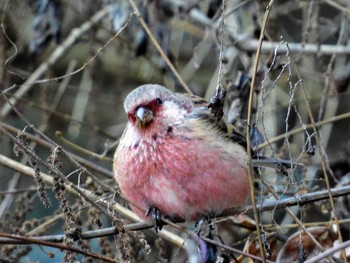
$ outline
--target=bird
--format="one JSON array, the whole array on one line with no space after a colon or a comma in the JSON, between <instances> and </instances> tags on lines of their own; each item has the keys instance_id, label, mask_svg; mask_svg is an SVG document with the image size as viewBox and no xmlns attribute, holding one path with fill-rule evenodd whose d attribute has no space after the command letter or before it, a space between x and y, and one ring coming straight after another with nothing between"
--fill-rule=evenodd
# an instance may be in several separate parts
<instances>
[{"instance_id":1,"label":"bird","mask_svg":"<svg viewBox=\"0 0 350 263\"><path fill-rule=\"evenodd\" d=\"M159 223L161 214L172 220L197 221L204 217L220 215L225 209L245 205L250 195L245 137L236 132L230 132L213 117L205 100L198 97L174 92L158 84L145 84L135 89L128 94L124 102L124 108L128 117L128 121L115 152L113 166L116 181L123 195L129 202L131 209L140 217L144 219L152 212L152 218Z\"/></svg>"}]
</instances>

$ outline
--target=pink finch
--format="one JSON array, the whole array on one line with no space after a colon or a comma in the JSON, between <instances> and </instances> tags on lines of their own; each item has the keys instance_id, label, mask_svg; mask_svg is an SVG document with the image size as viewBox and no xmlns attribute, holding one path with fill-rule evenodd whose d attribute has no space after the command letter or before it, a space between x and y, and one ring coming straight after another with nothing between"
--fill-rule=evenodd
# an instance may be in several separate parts
<instances>
[{"instance_id":1,"label":"pink finch","mask_svg":"<svg viewBox=\"0 0 350 263\"><path fill-rule=\"evenodd\" d=\"M139 87L130 93L125 100L124 107L129 120L114 156L114 171L117 182L123 195L130 203L131 207L141 218L145 218L146 209L153 208L172 219L197 220L206 215L217 215L227 208L243 205L247 201L249 194L249 184L246 160L247 158L246 149L238 143L233 141L210 120L211 113L203 101L198 102L183 94L174 93L159 85L148 84Z\"/></svg>"}]
</instances>

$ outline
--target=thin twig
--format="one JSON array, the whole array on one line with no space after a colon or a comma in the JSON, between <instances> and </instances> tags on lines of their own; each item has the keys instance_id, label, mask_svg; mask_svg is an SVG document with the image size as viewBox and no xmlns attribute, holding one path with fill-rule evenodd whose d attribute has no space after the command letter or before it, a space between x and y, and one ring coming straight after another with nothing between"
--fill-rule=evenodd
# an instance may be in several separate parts
<instances>
[{"instance_id":1,"label":"thin twig","mask_svg":"<svg viewBox=\"0 0 350 263\"><path fill-rule=\"evenodd\" d=\"M0 205L0 219L3 217L5 210L9 208L11 205L13 201L14 196L11 194L7 194L2 201ZM51 116L50 112L53 112L55 111L59 101L59 95L57 98L57 102L50 105L50 111L47 115L47 118L43 118L43 122L41 124L38 129L43 132L47 130L49 119ZM16 173L11 180L7 188L9 190L13 190L16 188L19 181L21 177L21 174L17 173ZM38 142L32 141L29 146L32 150L36 147L37 143ZM28 162L28 156L23 156L21 162L21 163L25 163L24 164ZM70 63L70 66L68 67L67 72L71 72L73 70L74 64ZM66 85L67 85L70 78L66 78L65 81ZM57 93L60 94L60 92Z\"/></svg>"},{"instance_id":2,"label":"thin twig","mask_svg":"<svg viewBox=\"0 0 350 263\"><path fill-rule=\"evenodd\" d=\"M328 190L321 190L301 195L296 195L292 197L270 202L266 202L255 205L259 213L260 212L269 211L297 205L302 206L311 203L329 199ZM27 176L33 177L34 175L33 169L29 167L0 154L0 164L19 172ZM228 208L218 217L231 216L244 213L250 213L254 210L252 205L242 207L234 208ZM332 194L334 198L350 195L350 185L346 185L348 186L344 186L331 189ZM104 202L101 197L96 195L92 192L83 188L80 188L92 201L97 202ZM117 209L121 214L135 221L141 220L138 217L134 217L127 213L131 211L121 206L118 206ZM46 174L40 173L43 179L46 184L53 185L53 181L52 177ZM67 191L75 195L79 195L68 184Z\"/></svg>"},{"instance_id":3,"label":"thin twig","mask_svg":"<svg viewBox=\"0 0 350 263\"><path fill-rule=\"evenodd\" d=\"M328 199L329 195L327 190L310 193L301 195L297 195L293 197L266 203L256 204L255 208L260 212L274 210L297 205L302 206L314 202ZM153 222L142 222L133 212L117 203L114 204L114 209L124 216L139 223L123 225L123 229L127 231L135 231L153 227ZM15 170L27 176L34 177L34 173L33 169L9 158L3 155L0 155L0 164ZM158 234L165 239L180 247L186 247L186 242L178 236L166 230L162 230ZM250 213L253 209L252 205L246 207L226 209L223 214L219 216L225 217L245 213ZM108 207L110 204L99 196L88 190L80 188L92 202L98 202L104 206ZM331 190L334 198L346 195L350 195L350 186L344 186ZM106 232L96 230L96 232L88 232L85 237L86 238L100 237L104 233L117 234L110 229L106 229ZM46 184L53 185L53 178L50 176L43 173L40 173L43 179ZM72 194L79 196L79 194L68 184L65 189ZM46 239L48 239L54 242L56 238L51 237ZM165 222L169 222L166 219Z\"/></svg>"},{"instance_id":4,"label":"thin twig","mask_svg":"<svg viewBox=\"0 0 350 263\"><path fill-rule=\"evenodd\" d=\"M81 233L81 239L89 239L98 238L106 236L114 235L119 233L119 229L116 227L105 228L96 230L88 231ZM209 243L230 251L258 261L262 261L262 259L256 256L237 249L223 244L211 239L203 237L199 237ZM43 242L60 243L64 241L65 235L62 234L58 235L36 236L31 236L30 238L37 241L38 243ZM153 228L153 222L144 222L142 223L137 223L133 224L125 225L124 230L129 231L138 230L142 230L148 228ZM0 244L26 244L30 243L26 240L13 238L14 237L2 237L0 232ZM194 240L199 238L198 234L190 231L188 233ZM159 233L161 233L165 230L163 230ZM272 262L271 260L266 262Z\"/></svg>"},{"instance_id":5,"label":"thin twig","mask_svg":"<svg viewBox=\"0 0 350 263\"><path fill-rule=\"evenodd\" d=\"M284 199L271 202L267 202L261 203L256 205L256 207L259 212L270 211L287 207L299 205L297 206L303 206L307 204L320 201L329 199L329 195L328 190L323 190L305 194L300 195L296 195L293 197ZM223 216L235 215L243 213L250 213L253 209L252 205L250 205L245 207L235 208L226 209L222 215ZM331 189L332 194L333 198L350 195L350 185Z\"/></svg>"},{"instance_id":6,"label":"thin twig","mask_svg":"<svg viewBox=\"0 0 350 263\"><path fill-rule=\"evenodd\" d=\"M294 53L310 54L329 55L337 54L341 55L345 55L350 54L350 46L335 45L306 43L289 43L290 50ZM250 36L241 34L235 34L227 32L230 36L232 44L242 51L251 52L257 50L259 45L259 40L251 38ZM188 13L190 18L198 24L202 25L204 27L210 28L213 26L211 20L194 5ZM267 53L269 54L274 52L279 44L278 42L264 41L261 47L261 53ZM321 0L331 5L343 12L349 13L350 11L349 9L340 5L334 1L330 0ZM227 13L227 15L243 4L246 4L246 2L242 2L233 9ZM278 49L277 54L281 54L283 52Z\"/></svg>"},{"instance_id":7,"label":"thin twig","mask_svg":"<svg viewBox=\"0 0 350 263\"><path fill-rule=\"evenodd\" d=\"M50 110L49 108L43 105L36 103L31 100L23 98L17 98L18 100L19 101L25 104L29 107L50 113L53 116L58 118L63 121L68 123L73 122L71 123L76 123L90 129L91 130L97 134L95 135L100 135L110 140L114 141L116 140L116 136L110 134L101 129L98 125L89 123L85 121L84 122L80 122L71 118L71 115L64 113ZM51 78L49 79L45 79L45 81L53 81L57 78ZM6 93L7 95L12 96L14 95L10 93ZM65 74L64 76L68 77L69 74ZM125 125L123 122L121 125ZM60 76L61 77L56 77L58 78L62 77Z\"/></svg>"},{"instance_id":8,"label":"thin twig","mask_svg":"<svg viewBox=\"0 0 350 263\"><path fill-rule=\"evenodd\" d=\"M97 154L76 144L65 138L63 136L61 131L56 131L55 134L56 138L66 145L67 145L72 149L76 150L80 152L88 155L94 158L101 160L113 162L113 159L99 154Z\"/></svg>"},{"instance_id":9,"label":"thin twig","mask_svg":"<svg viewBox=\"0 0 350 263\"><path fill-rule=\"evenodd\" d=\"M39 164L58 176L61 180L62 179L64 183L65 181L66 187L70 187L80 195L84 200L97 209L113 220L113 217L109 214L99 205L90 200L86 194L83 189L75 185L66 178L66 177L57 167L50 163L46 161L44 161L38 156L29 148L24 145L17 140L14 136L1 126L0 127L0 131L5 135L15 144L27 155L34 160ZM52 176L51 179L53 180Z\"/></svg>"},{"instance_id":10,"label":"thin twig","mask_svg":"<svg viewBox=\"0 0 350 263\"><path fill-rule=\"evenodd\" d=\"M79 197L84 196L84 199L88 200L89 203L99 204L107 208L111 205L105 200L91 191L88 190L81 187L79 189L79 193L76 189L75 185L70 183L65 185L66 191ZM0 164L4 165L9 168L17 171L27 176L34 178L34 170L31 168L13 160L5 156L0 154ZM177 246L185 248L187 245L185 241L180 237L166 230L162 230L159 235L170 242L171 242ZM113 205L114 210L118 211L118 213L135 222L142 222L142 220L134 213L130 210L115 202ZM134 225L132 229L131 226L127 227L128 230L138 230L152 227L154 223L150 222L143 222L142 224L138 225L138 229ZM41 172L40 171L40 175L45 183L49 185L53 185L53 177ZM124 226L120 228L124 229Z\"/></svg>"},{"instance_id":11,"label":"thin twig","mask_svg":"<svg viewBox=\"0 0 350 263\"><path fill-rule=\"evenodd\" d=\"M17 98L23 97L31 88L36 82L61 56L65 54L66 50L72 46L77 40L82 35L88 31L93 25L97 23L105 17L109 10L111 6L107 6L99 11L89 20L84 23L78 28L73 29L70 34L61 45L56 48L47 60L42 63L21 86L15 93L15 96L10 98L9 101L4 104L1 110L0 115L2 118L6 117L12 108L11 104L14 105L17 103Z\"/></svg>"},{"instance_id":12,"label":"thin twig","mask_svg":"<svg viewBox=\"0 0 350 263\"><path fill-rule=\"evenodd\" d=\"M252 104L257 72L258 70L261 48L264 36L266 26L270 11L271 11L274 0L270 0L266 8L264 16L262 23L261 28L259 39L259 44L257 48L256 53L253 70L252 82L251 83L249 97L248 105L247 124L247 135L248 133L247 140L247 158L249 177L250 191L254 217L256 223L256 227L259 244L260 253L264 263L266 261L266 257L262 240L259 216L257 211L256 204L254 189L254 174L252 164L252 159L251 140L250 136L251 132L252 116L253 105Z\"/></svg>"},{"instance_id":13,"label":"thin twig","mask_svg":"<svg viewBox=\"0 0 350 263\"><path fill-rule=\"evenodd\" d=\"M4 5L2 10L1 19L1 26L2 32L6 39L11 45L14 49L14 53L10 55L10 57L6 59L5 63L4 64L6 68L6 69L9 73L17 76L23 79L23 76L9 69L8 66L9 63L14 60L18 53L18 49L17 46L7 33L5 27L5 22L4 24L5 17L5 13L7 9L9 1L10 0L7 0Z\"/></svg>"},{"instance_id":14,"label":"thin twig","mask_svg":"<svg viewBox=\"0 0 350 263\"><path fill-rule=\"evenodd\" d=\"M200 237L207 243L212 244L218 247L220 247L224 249L232 252L237 253L246 257L248 257L257 261L263 261L263 259L256 256L239 250L232 247L218 242L212 239L211 239L204 237ZM265 258L265 262L272 263L273 263L273 261L267 260Z\"/></svg>"},{"instance_id":15,"label":"thin twig","mask_svg":"<svg viewBox=\"0 0 350 263\"><path fill-rule=\"evenodd\" d=\"M66 150L65 149L65 154L70 156L73 159L85 167L93 170L108 178L112 178L114 177L113 172L95 164L85 159ZM14 134L18 134L21 133L25 135L29 140L34 141L43 146L49 149L51 149L57 147L57 145L40 138L27 132L23 132L20 130L10 125L3 122L0 122L0 126L1 126L8 131Z\"/></svg>"},{"instance_id":16,"label":"thin twig","mask_svg":"<svg viewBox=\"0 0 350 263\"><path fill-rule=\"evenodd\" d=\"M324 176L329 197L331 208L332 208L334 221L337 226L338 232L338 238L341 243L343 242L343 238L341 233L340 230L340 226L338 217L336 213L334 201L331 189L330 182L327 170L327 160L325 151L320 137L318 132L318 128L314 119L314 118L310 104L309 97L305 88L305 87L302 80L300 84L303 95L306 105L307 112L309 116L314 134L316 141L317 148L319 149L319 153L321 160L321 164L323 172L323 176ZM298 69L294 61L292 61L294 66L294 68L299 79L301 80L300 74Z\"/></svg>"},{"instance_id":17,"label":"thin twig","mask_svg":"<svg viewBox=\"0 0 350 263\"><path fill-rule=\"evenodd\" d=\"M166 63L174 74L180 83L187 93L192 94L192 92L182 78L174 66L166 55L162 48L159 44L155 37L153 35L147 24L143 18L137 6L133 0L129 0L130 4L131 4L138 19L141 24L141 25L146 32L148 36Z\"/></svg>"},{"instance_id":18,"label":"thin twig","mask_svg":"<svg viewBox=\"0 0 350 263\"><path fill-rule=\"evenodd\" d=\"M304 261L304 263L312 263L321 262L322 260L323 259L335 253L340 250L344 250L346 248L350 246L350 240L348 240L327 250L321 253L314 257L309 260Z\"/></svg>"},{"instance_id":19,"label":"thin twig","mask_svg":"<svg viewBox=\"0 0 350 263\"><path fill-rule=\"evenodd\" d=\"M334 7L342 12L347 13L349 16L350 14L350 9L346 7L341 5L335 1L331 0L321 0L324 2Z\"/></svg>"},{"instance_id":20,"label":"thin twig","mask_svg":"<svg viewBox=\"0 0 350 263\"><path fill-rule=\"evenodd\" d=\"M113 187L102 183L97 177L88 170L83 167L81 167L79 163L71 157L71 155L60 146L53 141L47 136L30 123L26 117L13 105L11 103L7 97L4 93L0 91L0 95L11 105L12 109L20 118L25 123L38 134L46 140L55 146L54 148L61 148L61 153L67 157L70 161L91 177L94 181L102 186L106 189L108 189L112 192L114 191ZM21 148L24 152L46 168L59 176L65 182L71 184L61 171L56 167L52 164L44 161L37 156L31 149L20 143L18 143L16 138L12 136L12 134L8 132L0 125L0 128L4 133L13 143L17 143L19 148ZM89 203L92 205L103 213L105 213L97 204ZM79 186L75 188L79 193ZM108 214L105 214L109 217L112 217ZM81 197L84 197L83 193ZM75 185L72 186L75 187ZM89 200L86 201L89 202Z\"/></svg>"},{"instance_id":21,"label":"thin twig","mask_svg":"<svg viewBox=\"0 0 350 263\"><path fill-rule=\"evenodd\" d=\"M333 54L346 55L350 54L350 46L332 45L325 44L319 45L315 44L295 43L288 43L291 52L295 53L310 54L331 55ZM236 47L243 51L247 52L256 50L258 44L258 40L254 39L243 39L240 41L236 42ZM278 42L263 42L261 49L261 53L270 53L275 51L279 44ZM278 55L283 54L283 50L278 50L277 53Z\"/></svg>"},{"instance_id":22,"label":"thin twig","mask_svg":"<svg viewBox=\"0 0 350 263\"><path fill-rule=\"evenodd\" d=\"M318 248L322 251L324 250L322 246L310 232L300 220L293 212L290 208L291 207L286 207L285 210L288 214L299 226L306 234ZM265 186L274 197L277 201L278 200L278 196L272 187L266 184L265 185ZM298 206L299 208L299 203Z\"/></svg>"},{"instance_id":23,"label":"thin twig","mask_svg":"<svg viewBox=\"0 0 350 263\"><path fill-rule=\"evenodd\" d=\"M331 55L335 54L344 55L350 54L350 46L348 45L312 44L314 43L289 43L289 48L293 53L312 54L327 55ZM259 45L259 40L249 37L251 36L240 34L235 34L227 32L230 36L232 44L240 50L247 52L253 52L257 50ZM211 20L197 8L195 7L189 11L189 15L196 23L209 28L213 27ZM269 54L274 52L279 45L279 42L263 41L260 52ZM322 0L329 4L334 3L334 1L326 0ZM277 55L282 54L283 50L277 50ZM340 11L350 12L349 9L344 8Z\"/></svg>"},{"instance_id":24,"label":"thin twig","mask_svg":"<svg viewBox=\"0 0 350 263\"><path fill-rule=\"evenodd\" d=\"M47 241L39 240L35 238L22 236L20 235L16 235L4 233L0 233L0 237L3 237L22 241L27 244L37 244L37 245L53 247L63 250L65 250L77 253L94 258L98 259L103 260L106 262L110 262L115 263L120 262L116 260L102 255L100 253L98 254L69 245L60 244L52 242Z\"/></svg>"},{"instance_id":25,"label":"thin twig","mask_svg":"<svg viewBox=\"0 0 350 263\"><path fill-rule=\"evenodd\" d=\"M328 119L320 121L315 123L316 127L319 127L323 125L339 121L345 119L350 118L350 113L345 113L340 115L332 117ZM258 145L257 149L261 149L269 145L285 138L285 134L281 134L272 138L267 142L261 143L263 144ZM294 130L288 131L289 136L293 135L297 133L305 131L305 130L313 127L313 124L307 124L309 125L304 125L303 127L292 129Z\"/></svg>"}]
</instances>

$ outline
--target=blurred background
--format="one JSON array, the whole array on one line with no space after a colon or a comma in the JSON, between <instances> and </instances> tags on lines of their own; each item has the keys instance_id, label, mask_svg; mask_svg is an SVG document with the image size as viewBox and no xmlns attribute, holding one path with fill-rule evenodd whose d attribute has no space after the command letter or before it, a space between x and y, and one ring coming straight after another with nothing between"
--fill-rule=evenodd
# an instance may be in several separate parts
<instances>
[{"instance_id":1,"label":"blurred background","mask_svg":"<svg viewBox=\"0 0 350 263\"><path fill-rule=\"evenodd\" d=\"M135 262L181 262L198 260L197 245L186 250L146 230L115 234L86 241L80 236L81 232L126 224L133 222L114 207L115 203L127 205L118 195L117 185L112 177L112 157L127 120L122 101L131 90L144 83L157 83L177 92L187 92L185 85L195 94L210 100L218 84L226 90L225 117L240 132L246 135L249 92L263 19L268 1L236 0L146 0L107 0L87 1L47 0L11 1L1 0L0 61L0 131L0 233L34 236L66 235L63 243L113 259ZM303 163L305 167L278 171L260 169L256 178L256 199L258 203L277 202L274 210L260 213L267 257L278 262L293 262L317 254L321 249L315 245L306 246L309 237L304 234L300 222L314 235L324 249L334 247L340 236L345 241L350 240L348 184L350 177L350 92L350 3L346 0L275 1L267 21L253 93L251 137L255 152L270 156ZM97 262L97 258L45 246L16 244L1 239L0 254L5 262ZM217 226L215 239L228 245L259 256L259 248L253 224L247 217L240 222L228 216ZM299 219L299 224L284 210L276 207L279 200L328 188L346 189L344 195L330 203L329 199L291 208L291 213ZM68 181L92 194L91 202L96 202L98 196L106 202L99 207L94 207L84 198L70 189ZM215 256L245 262L247 258L218 247ZM35 170L34 178L22 170L25 165ZM169 228L185 240L191 238L184 232ZM59 179L56 169L60 170L68 180ZM30 148L27 152L17 145ZM57 168L47 167L44 163L51 164ZM48 177L41 177L39 172L45 173Z\"/></svg>"}]
</instances>

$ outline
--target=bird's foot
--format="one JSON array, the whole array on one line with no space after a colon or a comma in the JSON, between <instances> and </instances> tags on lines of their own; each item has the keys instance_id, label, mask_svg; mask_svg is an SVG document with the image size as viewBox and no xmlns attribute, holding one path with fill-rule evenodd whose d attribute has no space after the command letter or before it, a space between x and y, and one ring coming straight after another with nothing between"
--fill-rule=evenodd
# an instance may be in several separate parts
<instances>
[{"instance_id":1,"label":"bird's foot","mask_svg":"<svg viewBox=\"0 0 350 263\"><path fill-rule=\"evenodd\" d=\"M194 231L197 235L196 239L198 243L201 261L201 262L212 263L217 262L216 259L218 258L216 245L207 242L201 237L208 239L213 240L212 230L214 229L213 224L212 226L210 218L206 217L203 217L197 221L195 225L196 230Z\"/></svg>"},{"instance_id":2,"label":"bird's foot","mask_svg":"<svg viewBox=\"0 0 350 263\"><path fill-rule=\"evenodd\" d=\"M150 215L151 214L154 225L154 228L156 232L157 234L159 229L160 230L161 230L163 226L163 223L161 219L161 214L160 210L154 207L149 207L146 211L146 217Z\"/></svg>"},{"instance_id":3,"label":"bird's foot","mask_svg":"<svg viewBox=\"0 0 350 263\"><path fill-rule=\"evenodd\" d=\"M202 216L197 222L196 220L195 227L195 231L199 236L205 228L206 232L205 230L206 234L208 232L210 233L214 228L209 217Z\"/></svg>"},{"instance_id":4,"label":"bird's foot","mask_svg":"<svg viewBox=\"0 0 350 263\"><path fill-rule=\"evenodd\" d=\"M204 217L201 218L197 221L195 223L195 232L197 235L201 235L200 234L206 222L206 218Z\"/></svg>"}]
</instances>

